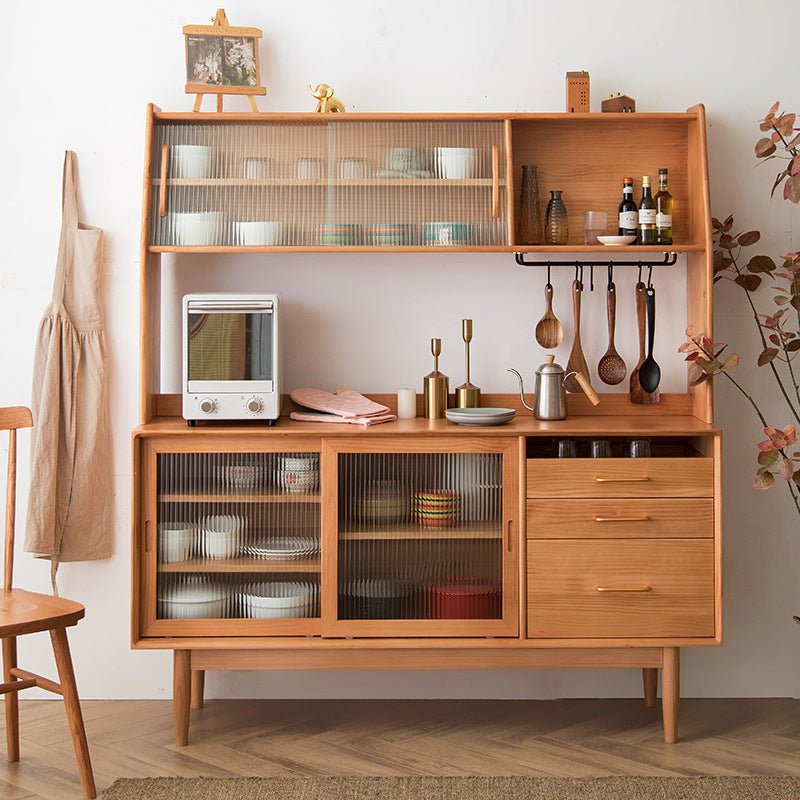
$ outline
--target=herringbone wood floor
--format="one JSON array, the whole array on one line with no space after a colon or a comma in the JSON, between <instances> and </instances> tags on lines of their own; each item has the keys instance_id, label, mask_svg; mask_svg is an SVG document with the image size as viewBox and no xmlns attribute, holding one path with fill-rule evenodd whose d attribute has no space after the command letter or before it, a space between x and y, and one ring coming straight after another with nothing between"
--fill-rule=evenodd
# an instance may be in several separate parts
<instances>
[{"instance_id":1,"label":"herringbone wood floor","mask_svg":"<svg viewBox=\"0 0 800 800\"><path fill-rule=\"evenodd\" d=\"M800 701L784 699L682 699L679 742L674 746L663 743L660 712L634 700L496 701L207 701L204 709L192 712L189 746L174 747L172 710L170 701L91 701L82 703L98 790L104 790L118 777L171 776L440 775L543 775L576 777L618 775L800 775ZM0 800L69 800L82 797L63 707L59 701L21 701L22 761L6 765L0 752Z\"/></svg>"}]
</instances>

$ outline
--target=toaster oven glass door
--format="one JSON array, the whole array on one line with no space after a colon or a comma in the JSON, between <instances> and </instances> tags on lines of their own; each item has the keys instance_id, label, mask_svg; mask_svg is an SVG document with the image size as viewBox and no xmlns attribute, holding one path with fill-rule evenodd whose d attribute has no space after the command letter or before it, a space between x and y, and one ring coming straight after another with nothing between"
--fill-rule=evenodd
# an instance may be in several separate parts
<instances>
[{"instance_id":1,"label":"toaster oven glass door","mask_svg":"<svg viewBox=\"0 0 800 800\"><path fill-rule=\"evenodd\" d=\"M271 302L242 304L205 302L201 303L190 302L188 308L187 368L188 392L193 393L220 391L233 392L273 392L275 364L275 316Z\"/></svg>"}]
</instances>

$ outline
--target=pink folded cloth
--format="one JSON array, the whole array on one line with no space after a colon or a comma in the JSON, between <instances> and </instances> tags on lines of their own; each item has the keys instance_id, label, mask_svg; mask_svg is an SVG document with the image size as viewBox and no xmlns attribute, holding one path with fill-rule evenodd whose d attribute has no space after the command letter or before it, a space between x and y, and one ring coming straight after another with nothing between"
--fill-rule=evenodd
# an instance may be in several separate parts
<instances>
[{"instance_id":1,"label":"pink folded cloth","mask_svg":"<svg viewBox=\"0 0 800 800\"><path fill-rule=\"evenodd\" d=\"M302 421L327 422L344 422L366 426L396 419L396 415L391 414L388 407L370 400L350 387L337 387L334 393L312 388L303 388L292 391L289 396L297 404L323 413L316 413L299 411L290 413L290 418Z\"/></svg>"}]
</instances>

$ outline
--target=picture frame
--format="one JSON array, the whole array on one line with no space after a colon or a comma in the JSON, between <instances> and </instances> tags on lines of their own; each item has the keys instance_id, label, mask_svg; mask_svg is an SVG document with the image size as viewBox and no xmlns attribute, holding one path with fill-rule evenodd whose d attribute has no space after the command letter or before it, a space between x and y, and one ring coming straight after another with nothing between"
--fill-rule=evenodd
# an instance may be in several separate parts
<instances>
[{"instance_id":1,"label":"picture frame","mask_svg":"<svg viewBox=\"0 0 800 800\"><path fill-rule=\"evenodd\" d=\"M227 95L247 95L252 109L257 112L253 96L266 95L266 88L260 85L258 42L262 35L262 30L252 27L234 27L229 25L224 9L218 9L212 25L185 25L182 30L185 38L186 83L185 90L187 94L197 94L194 111L198 111L204 94L217 95L217 110L222 111L222 96Z\"/></svg>"}]
</instances>

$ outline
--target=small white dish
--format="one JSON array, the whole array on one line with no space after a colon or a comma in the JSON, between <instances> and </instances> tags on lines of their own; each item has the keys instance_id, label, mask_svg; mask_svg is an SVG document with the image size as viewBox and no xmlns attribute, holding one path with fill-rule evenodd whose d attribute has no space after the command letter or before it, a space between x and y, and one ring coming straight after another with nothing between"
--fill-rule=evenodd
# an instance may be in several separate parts
<instances>
[{"instance_id":1,"label":"small white dish","mask_svg":"<svg viewBox=\"0 0 800 800\"><path fill-rule=\"evenodd\" d=\"M464 425L487 426L504 424L510 421L514 418L516 413L514 409L500 408L464 408L462 409L447 409L444 414L448 420L457 424Z\"/></svg>"},{"instance_id":2,"label":"small white dish","mask_svg":"<svg viewBox=\"0 0 800 800\"><path fill-rule=\"evenodd\" d=\"M636 236L631 235L627 236L598 236L597 238L599 242L606 246L618 246L631 244L636 241Z\"/></svg>"}]
</instances>

